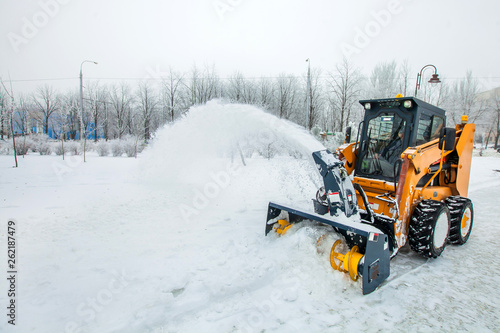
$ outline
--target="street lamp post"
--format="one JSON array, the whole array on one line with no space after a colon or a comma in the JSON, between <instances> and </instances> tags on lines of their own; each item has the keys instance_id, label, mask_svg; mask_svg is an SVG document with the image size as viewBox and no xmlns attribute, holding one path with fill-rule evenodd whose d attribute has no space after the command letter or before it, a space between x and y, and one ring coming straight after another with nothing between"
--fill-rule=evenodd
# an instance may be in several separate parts
<instances>
[{"instance_id":1,"label":"street lamp post","mask_svg":"<svg viewBox=\"0 0 500 333\"><path fill-rule=\"evenodd\" d=\"M426 68L430 67L434 68L434 73L431 78L428 82L432 84L439 83L441 82L439 78L437 73L437 69L434 65L430 64L428 64L423 67L417 75L416 85L414 97L417 97L418 90L420 87L423 72Z\"/></svg>"},{"instance_id":2,"label":"street lamp post","mask_svg":"<svg viewBox=\"0 0 500 333\"><path fill-rule=\"evenodd\" d=\"M86 143L86 132L83 120L83 114L84 110L83 105L83 75L82 68L84 63L88 62L93 63L97 65L98 63L94 61L89 60L85 60L81 63L80 70L80 77L79 75L80 81L80 123L81 128L80 133L80 139L81 141L83 136L85 137L85 141ZM83 151L84 157L84 163L85 161L85 144L84 145L84 153Z\"/></svg>"}]
</instances>

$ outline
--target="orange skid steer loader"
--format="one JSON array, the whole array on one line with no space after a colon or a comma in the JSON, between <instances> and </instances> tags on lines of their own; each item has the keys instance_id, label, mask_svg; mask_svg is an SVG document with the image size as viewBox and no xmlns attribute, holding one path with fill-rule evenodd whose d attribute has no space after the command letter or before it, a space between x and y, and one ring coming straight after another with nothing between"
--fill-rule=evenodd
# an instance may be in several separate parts
<instances>
[{"instance_id":1,"label":"orange skid steer loader","mask_svg":"<svg viewBox=\"0 0 500 333\"><path fill-rule=\"evenodd\" d=\"M390 259L396 255L399 249L408 243L413 250L426 258L437 258L448 243L462 245L469 239L473 222L473 204L467 197L475 127L464 115L461 122L453 128L445 128L446 118L444 110L413 97L399 97L392 99L360 100L365 110L364 120L360 123L356 141L350 144L350 127L346 132L346 143L337 149L335 155L326 150L313 153L313 157L324 180L324 186L317 191L314 202L314 212L305 212L269 202L265 235L272 231L282 235L294 224L306 220L312 220L332 227L332 231L339 233L350 250L344 254L338 252L339 241L335 242L330 252L330 264L335 269L347 272L354 281L362 276L362 288L364 295L373 291L390 275Z\"/></svg>"}]
</instances>

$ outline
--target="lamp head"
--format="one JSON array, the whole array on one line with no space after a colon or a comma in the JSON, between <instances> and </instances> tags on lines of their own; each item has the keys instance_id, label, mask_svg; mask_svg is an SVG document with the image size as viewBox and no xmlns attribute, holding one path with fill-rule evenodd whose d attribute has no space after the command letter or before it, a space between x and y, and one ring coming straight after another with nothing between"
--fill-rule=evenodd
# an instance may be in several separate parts
<instances>
[{"instance_id":1,"label":"lamp head","mask_svg":"<svg viewBox=\"0 0 500 333\"><path fill-rule=\"evenodd\" d=\"M428 82L432 84L440 83L441 82L438 76L438 74L432 74L432 76L430 80Z\"/></svg>"}]
</instances>

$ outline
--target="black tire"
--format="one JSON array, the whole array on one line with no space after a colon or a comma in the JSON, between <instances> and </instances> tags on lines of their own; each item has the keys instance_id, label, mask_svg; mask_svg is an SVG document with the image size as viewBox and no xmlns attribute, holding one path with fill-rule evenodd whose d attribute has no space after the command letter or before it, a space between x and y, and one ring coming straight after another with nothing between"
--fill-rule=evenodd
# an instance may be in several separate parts
<instances>
[{"instance_id":1,"label":"black tire","mask_svg":"<svg viewBox=\"0 0 500 333\"><path fill-rule=\"evenodd\" d=\"M436 258L442 253L447 243L450 226L450 213L446 204L442 202L431 200L422 200L414 210L409 227L409 244L412 249L424 257L429 258Z\"/></svg>"},{"instance_id":2,"label":"black tire","mask_svg":"<svg viewBox=\"0 0 500 333\"><path fill-rule=\"evenodd\" d=\"M445 202L450 212L450 229L448 241L452 244L459 245L465 244L469 238L472 230L474 214L473 205L470 199L458 196L453 196L446 199Z\"/></svg>"}]
</instances>

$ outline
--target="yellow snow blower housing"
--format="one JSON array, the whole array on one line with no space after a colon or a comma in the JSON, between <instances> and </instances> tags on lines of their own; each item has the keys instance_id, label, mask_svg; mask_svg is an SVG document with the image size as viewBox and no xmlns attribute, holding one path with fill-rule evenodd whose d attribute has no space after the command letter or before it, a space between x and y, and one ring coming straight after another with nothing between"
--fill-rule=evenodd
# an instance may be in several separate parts
<instances>
[{"instance_id":1,"label":"yellow snow blower housing","mask_svg":"<svg viewBox=\"0 0 500 333\"><path fill-rule=\"evenodd\" d=\"M344 255L336 251L338 242L332 246L330 259L332 268L349 272L352 279L363 276L362 289L365 294L375 290L389 275L389 259L395 256L400 248L408 243L412 249L425 257L437 258L448 243L461 245L467 241L471 233L473 220L473 204L467 197L475 127L465 116L454 128L445 128L446 116L444 110L413 97L398 97L393 99L360 100L365 110L364 120L360 123L356 141L350 143L351 128L346 130L346 143L337 149L335 156L328 151L316 152L313 156L324 179L325 186L319 189L314 200L315 214L302 212L272 203L269 204L266 234L276 227L298 222L309 219L332 226L333 231L341 234L350 250ZM338 215L355 216L359 213L361 220L353 223L339 222Z\"/></svg>"}]
</instances>

